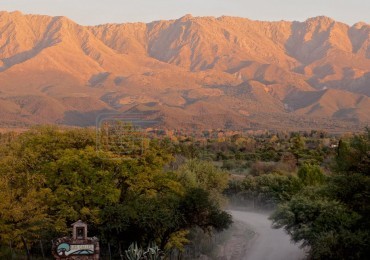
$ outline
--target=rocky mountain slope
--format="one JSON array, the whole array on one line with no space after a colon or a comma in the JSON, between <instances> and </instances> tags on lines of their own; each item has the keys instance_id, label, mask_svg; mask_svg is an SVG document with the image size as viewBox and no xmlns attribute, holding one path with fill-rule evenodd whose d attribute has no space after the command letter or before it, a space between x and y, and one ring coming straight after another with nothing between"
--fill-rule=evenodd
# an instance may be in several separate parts
<instances>
[{"instance_id":1,"label":"rocky mountain slope","mask_svg":"<svg viewBox=\"0 0 370 260\"><path fill-rule=\"evenodd\" d=\"M171 128L308 128L343 129L359 127L370 122L370 26L364 22L349 26L326 17L315 17L302 22L264 22L232 17L194 17L187 15L177 20L157 21L150 23L109 24L90 27L81 26L64 17L53 17L37 15L25 15L19 12L0 12L0 125L13 126L47 123L74 125L93 125L97 116L102 113L121 113L125 111L144 114L159 121L165 126Z\"/></svg>"}]
</instances>

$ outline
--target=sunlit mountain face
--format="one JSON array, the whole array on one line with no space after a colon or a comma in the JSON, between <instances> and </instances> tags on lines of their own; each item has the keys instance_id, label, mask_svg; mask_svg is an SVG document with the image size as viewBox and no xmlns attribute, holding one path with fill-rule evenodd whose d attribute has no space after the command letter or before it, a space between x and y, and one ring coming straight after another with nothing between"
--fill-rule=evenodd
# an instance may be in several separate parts
<instances>
[{"instance_id":1,"label":"sunlit mountain face","mask_svg":"<svg viewBox=\"0 0 370 260\"><path fill-rule=\"evenodd\" d=\"M265 22L233 17L193 17L189 15L176 20L147 23L111 24L88 27L79 25L67 18L0 12L0 126L28 126L33 124L46 123L84 126L93 125L97 116L102 113L121 113L126 111L144 114L169 128L248 128L295 129L322 128L335 131L360 129L370 121L370 26L364 22L349 26L326 17L315 17L302 22Z\"/></svg>"}]
</instances>

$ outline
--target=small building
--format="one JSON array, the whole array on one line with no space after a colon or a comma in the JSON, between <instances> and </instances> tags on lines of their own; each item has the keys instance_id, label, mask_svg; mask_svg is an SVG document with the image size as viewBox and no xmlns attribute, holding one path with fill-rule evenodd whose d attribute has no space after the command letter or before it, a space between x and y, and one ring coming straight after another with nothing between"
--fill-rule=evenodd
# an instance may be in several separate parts
<instances>
[{"instance_id":1,"label":"small building","mask_svg":"<svg viewBox=\"0 0 370 260\"><path fill-rule=\"evenodd\" d=\"M72 224L73 230L73 239L76 240L86 240L87 238L87 224L83 222L80 220L78 220L78 221Z\"/></svg>"},{"instance_id":2,"label":"small building","mask_svg":"<svg viewBox=\"0 0 370 260\"><path fill-rule=\"evenodd\" d=\"M53 255L56 259L79 260L98 260L99 258L100 251L98 238L94 237L88 237L88 231L87 224L79 220L72 224L72 237L67 237L59 238L53 241L52 250Z\"/></svg>"}]
</instances>

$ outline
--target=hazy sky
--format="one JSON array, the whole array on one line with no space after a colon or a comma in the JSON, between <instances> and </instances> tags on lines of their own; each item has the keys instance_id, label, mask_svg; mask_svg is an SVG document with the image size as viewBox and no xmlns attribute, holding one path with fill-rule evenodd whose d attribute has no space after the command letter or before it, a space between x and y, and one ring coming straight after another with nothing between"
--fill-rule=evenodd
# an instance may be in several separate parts
<instances>
[{"instance_id":1,"label":"hazy sky","mask_svg":"<svg viewBox=\"0 0 370 260\"><path fill-rule=\"evenodd\" d=\"M12 11L17 10L24 12L22 13L46 14L54 16L59 15L66 16L79 23L85 25L91 25L112 22L118 23L127 22L135 22L139 21L146 22L163 19L172 19L177 18L189 13L195 16L216 16L227 15L244 17L257 20L297 20L302 21L309 17L321 15L329 16L337 20L350 24L360 21L370 23L370 0L0 0L0 10Z\"/></svg>"}]
</instances>

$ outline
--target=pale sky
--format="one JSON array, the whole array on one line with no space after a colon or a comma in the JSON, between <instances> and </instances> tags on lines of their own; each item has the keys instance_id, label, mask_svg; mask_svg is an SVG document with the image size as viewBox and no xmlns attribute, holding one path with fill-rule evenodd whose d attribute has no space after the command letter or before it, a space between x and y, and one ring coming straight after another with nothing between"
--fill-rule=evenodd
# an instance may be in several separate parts
<instances>
[{"instance_id":1,"label":"pale sky","mask_svg":"<svg viewBox=\"0 0 370 260\"><path fill-rule=\"evenodd\" d=\"M105 23L144 22L148 22L165 19L176 19L186 14L191 14L195 16L220 16L224 15L244 17L256 20L294 20L303 21L307 18L322 15L328 16L336 20L344 22L351 25L360 21L370 23L370 0L0 0L0 10L7 11L13 11L18 10L24 13L39 14L45 14L55 16L66 16L80 24L85 25L93 25Z\"/></svg>"}]
</instances>

